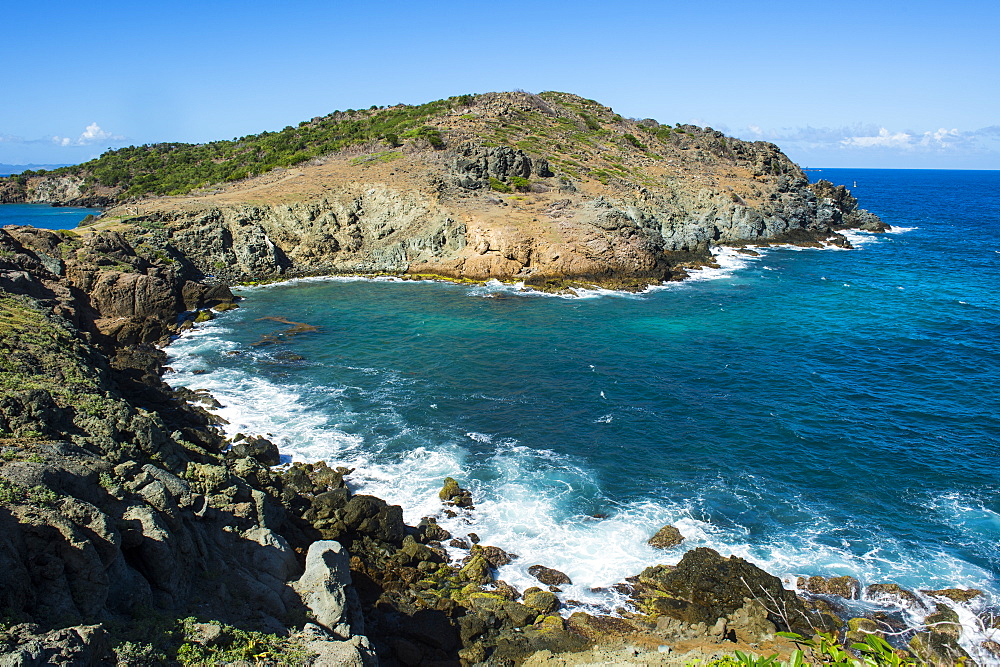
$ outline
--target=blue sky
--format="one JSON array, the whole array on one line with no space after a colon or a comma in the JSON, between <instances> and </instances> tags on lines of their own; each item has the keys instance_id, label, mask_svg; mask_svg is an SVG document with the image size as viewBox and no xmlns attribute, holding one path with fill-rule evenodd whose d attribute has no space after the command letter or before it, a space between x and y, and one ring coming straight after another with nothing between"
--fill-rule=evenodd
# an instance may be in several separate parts
<instances>
[{"instance_id":1,"label":"blue sky","mask_svg":"<svg viewBox=\"0 0 1000 667\"><path fill-rule=\"evenodd\" d=\"M4 63L0 68L0 163L75 163L98 155L109 147L165 141L201 142L275 129L339 109L422 102L458 94L496 90L561 90L596 99L626 116L707 125L745 139L772 140L803 166L1000 169L1000 39L1000 3L994 1L916 2L602 2L329 2L294 0L278 3L179 0L155 3L57 1L9 4L0 27Z\"/></svg>"}]
</instances>

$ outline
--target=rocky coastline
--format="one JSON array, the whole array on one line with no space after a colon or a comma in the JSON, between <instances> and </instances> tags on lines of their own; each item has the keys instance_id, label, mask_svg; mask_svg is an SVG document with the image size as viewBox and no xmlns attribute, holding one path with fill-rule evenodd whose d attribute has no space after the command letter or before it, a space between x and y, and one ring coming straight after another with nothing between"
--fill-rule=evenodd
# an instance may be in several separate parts
<instances>
[{"instance_id":1,"label":"rocky coastline","mask_svg":"<svg viewBox=\"0 0 1000 667\"><path fill-rule=\"evenodd\" d=\"M3 396L0 400L0 610L0 658L7 664L148 664L154 662L236 662L242 642L258 647L241 658L262 664L603 664L683 664L743 652L788 655L795 647L780 630L810 636L821 629L849 642L874 631L891 638L905 626L898 614L876 613L870 618L849 618L843 601L861 597L859 583L848 577L799 580L797 594L753 564L702 547L685 552L676 566L654 566L618 585L631 602L611 615L559 614L569 602L558 595L566 576L539 563L530 569L539 586L520 592L496 578L496 568L515 556L466 536L450 535L429 516L414 526L404 525L401 508L350 490L350 470L319 463L279 467L276 446L254 435L226 440L211 411L212 397L187 390L173 391L162 382L163 345L172 334L238 305L231 291L221 283L209 284L188 266L112 231L79 234L12 227L0 230L0 291ZM958 589L914 593L887 583L868 587L865 596L926 608L925 629L904 635L914 656L933 664L952 664L968 656L958 643L961 628L955 606L980 594ZM441 487L442 512L470 512L475 499L450 478ZM683 547L683 536L667 527L651 539L675 560Z\"/></svg>"},{"instance_id":2,"label":"rocky coastline","mask_svg":"<svg viewBox=\"0 0 1000 667\"><path fill-rule=\"evenodd\" d=\"M780 632L827 632L848 645L874 633L927 664L969 664L958 609L983 595L974 590L907 591L891 583L860 587L851 577L801 579L791 591L781 580L744 560L702 548L685 551L682 534L668 526L650 539L674 565L654 566L615 586L626 605L590 614L559 595L567 576L538 562L528 568L539 584L521 592L497 578L497 568L517 557L470 535L450 535L431 516L406 526L401 508L350 489L350 470L319 462L281 466L277 447L255 433L226 438L209 394L165 385L163 346L176 334L239 305L228 285L334 273L428 276L464 281L505 280L554 291L594 285L629 290L685 277L690 268L712 264L712 245L849 245L841 229L887 229L840 185L813 183L772 144L741 142L709 129L624 119L605 106L564 94L490 93L451 106L412 138L375 140L284 169L175 196L132 198L80 171L0 180L0 202L31 201L107 206L98 222L70 232L6 226L0 236L0 664L194 664L441 665L711 664L737 652L788 657L797 645ZM475 500L455 479L442 480L441 513L472 512ZM850 599L885 600L887 604L865 617L852 618ZM924 618L919 628L908 628L899 609ZM1000 646L990 645L980 655L1000 657Z\"/></svg>"}]
</instances>

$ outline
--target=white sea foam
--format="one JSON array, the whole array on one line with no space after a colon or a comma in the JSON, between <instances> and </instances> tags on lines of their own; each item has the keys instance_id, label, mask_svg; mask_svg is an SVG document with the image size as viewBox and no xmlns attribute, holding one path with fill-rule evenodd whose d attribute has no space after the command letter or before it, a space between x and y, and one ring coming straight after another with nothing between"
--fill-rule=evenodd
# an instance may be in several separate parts
<instances>
[{"instance_id":1,"label":"white sea foam","mask_svg":"<svg viewBox=\"0 0 1000 667\"><path fill-rule=\"evenodd\" d=\"M438 282L432 279L423 279L405 278L397 276L371 276L349 275L332 275L330 276L314 276L290 278L286 280L256 285L239 285L232 288L234 292L264 290L288 286L313 283L336 282L346 283L351 282L383 282L423 284Z\"/></svg>"},{"instance_id":2,"label":"white sea foam","mask_svg":"<svg viewBox=\"0 0 1000 667\"><path fill-rule=\"evenodd\" d=\"M696 282L722 279L730 276L742 269L746 268L760 257L742 253L735 249L721 246L715 246L711 250L716 267L705 267L689 270L689 276L686 281ZM759 254L761 249L755 249Z\"/></svg>"},{"instance_id":3,"label":"white sea foam","mask_svg":"<svg viewBox=\"0 0 1000 667\"><path fill-rule=\"evenodd\" d=\"M881 234L859 230L853 230L847 229L839 231L855 248L869 244L879 242L884 238Z\"/></svg>"}]
</instances>

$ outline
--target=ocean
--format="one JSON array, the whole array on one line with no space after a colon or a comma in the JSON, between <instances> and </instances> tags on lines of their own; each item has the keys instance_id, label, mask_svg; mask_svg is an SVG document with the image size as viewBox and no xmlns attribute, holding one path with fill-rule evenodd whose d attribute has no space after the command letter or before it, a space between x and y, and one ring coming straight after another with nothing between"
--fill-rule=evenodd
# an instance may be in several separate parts
<instances>
[{"instance_id":1,"label":"ocean","mask_svg":"<svg viewBox=\"0 0 1000 667\"><path fill-rule=\"evenodd\" d=\"M561 596L576 608L611 613L623 603L610 586L654 563L676 563L687 549L704 546L746 558L794 585L795 577L851 575L868 584L892 581L912 590L970 586L987 592L961 609L966 649L983 659L976 642L994 634L979 619L1000 601L1000 387L1000 172L826 169L809 175L844 185L894 229L888 234L849 233L854 250L771 247L751 256L724 249L717 257L720 268L701 270L690 279L633 294L594 290L571 297L532 294L498 283L476 286L403 280L309 279L239 290L243 306L185 334L169 347L169 384L209 389L221 403L227 431L267 435L287 459L350 466L352 489L402 505L408 524L431 515L458 538L470 533L520 556L499 575L521 589L534 584L526 569L537 563L566 572L573 580ZM472 491L476 509L453 518L443 515L437 493L447 475ZM683 546L661 552L645 542L668 522L686 536ZM268 317L316 325L315 332L288 333L291 326ZM851 603L857 613L886 607L864 600ZM902 610L914 624L923 614Z\"/></svg>"},{"instance_id":2,"label":"ocean","mask_svg":"<svg viewBox=\"0 0 1000 667\"><path fill-rule=\"evenodd\" d=\"M0 209L0 227L7 225L27 225L45 229L62 230L74 229L88 215L99 215L100 209L94 208L72 207L55 207L45 204L1 204Z\"/></svg>"}]
</instances>

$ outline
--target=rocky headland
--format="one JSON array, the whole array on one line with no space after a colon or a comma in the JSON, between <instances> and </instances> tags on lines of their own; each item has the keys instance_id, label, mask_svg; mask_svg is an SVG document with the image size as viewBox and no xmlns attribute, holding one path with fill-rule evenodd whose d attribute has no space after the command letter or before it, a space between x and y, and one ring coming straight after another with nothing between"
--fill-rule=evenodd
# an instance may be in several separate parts
<instances>
[{"instance_id":1,"label":"rocky headland","mask_svg":"<svg viewBox=\"0 0 1000 667\"><path fill-rule=\"evenodd\" d=\"M825 182L810 185L803 172L772 143L739 141L711 129L624 118L596 102L563 93L490 93L455 98L414 108L395 107L330 114L277 134L242 139L218 151L223 165L277 153L279 145L298 152L268 162L296 163L251 176L258 167L234 167L222 183L200 184L188 161L205 157L212 145L182 148L162 145L112 152L91 163L44 174L0 179L0 201L108 205L97 228L125 225L145 235L141 242L176 251L201 272L230 282L337 273L425 274L458 279L519 281L549 290L579 284L633 289L686 276L685 268L712 263L711 246L779 243L847 245L840 228L887 229L877 217L861 209L848 191ZM336 139L338 150L309 157L319 137ZM184 194L148 196L144 188Z\"/></svg>"},{"instance_id":2,"label":"rocky headland","mask_svg":"<svg viewBox=\"0 0 1000 667\"><path fill-rule=\"evenodd\" d=\"M209 185L171 196L139 197L133 181L110 186L93 175L99 167L6 181L0 188L4 201L99 203L109 206L100 221L75 231L52 232L16 226L0 230L0 664L708 664L736 651L789 656L796 646L779 632L828 632L840 643L884 635L918 660L947 665L965 659L956 605L981 594L964 590L909 592L892 584L874 585L864 595L925 610L926 622L920 630L905 630L898 614L851 618L845 602L863 594L851 577L798 581L798 592L741 558L700 548L684 552L676 566L654 566L619 584L616 589L627 602L619 609L587 614L559 595L567 575L537 563L528 568L539 584L522 592L497 579L497 568L517 558L473 535L449 535L432 516L406 526L401 508L351 490L349 471L322 462L281 466L274 444L254 434L226 437L203 391L173 390L160 380L169 336L239 305L227 284L333 273L432 275L462 280L519 280L546 290L594 284L632 289L684 276L685 268L710 263L712 246L768 243L847 245L838 229L855 226L875 231L886 228L841 187L807 183L801 171L770 144L742 142L693 126L665 128L653 121L624 120L610 109L566 94L519 93L456 97L436 115L421 118L412 136L382 136L247 179ZM475 499L454 479L442 480L441 512L472 512ZM683 535L665 526L650 541L675 563L684 551ZM377 111L347 113L347 120L372 117Z\"/></svg>"}]
</instances>

